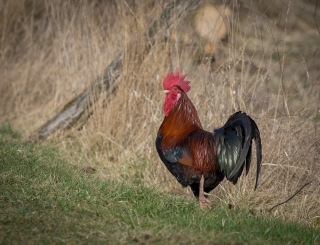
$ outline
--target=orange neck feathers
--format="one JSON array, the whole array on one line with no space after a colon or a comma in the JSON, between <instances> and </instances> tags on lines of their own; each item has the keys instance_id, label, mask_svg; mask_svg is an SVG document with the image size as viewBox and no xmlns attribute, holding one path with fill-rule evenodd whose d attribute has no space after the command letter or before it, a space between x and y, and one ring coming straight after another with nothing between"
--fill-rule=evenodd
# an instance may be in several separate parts
<instances>
[{"instance_id":1,"label":"orange neck feathers","mask_svg":"<svg viewBox=\"0 0 320 245\"><path fill-rule=\"evenodd\" d=\"M188 97L184 92L181 92L181 98L173 105L171 110L167 117L166 116L157 134L163 136L162 146L164 150L172 146L177 145L178 142L182 142L192 132L199 129L203 129L195 107Z\"/></svg>"}]
</instances>

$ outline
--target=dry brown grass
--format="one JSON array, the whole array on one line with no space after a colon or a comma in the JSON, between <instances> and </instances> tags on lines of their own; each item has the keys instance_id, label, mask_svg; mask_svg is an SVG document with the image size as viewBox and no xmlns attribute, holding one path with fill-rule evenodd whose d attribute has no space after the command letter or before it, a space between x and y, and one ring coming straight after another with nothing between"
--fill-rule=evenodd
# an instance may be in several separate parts
<instances>
[{"instance_id":1,"label":"dry brown grass","mask_svg":"<svg viewBox=\"0 0 320 245\"><path fill-rule=\"evenodd\" d=\"M195 104L204 127L209 130L222 125L230 114L238 110L245 111L254 118L260 128L263 146L263 164L260 185L257 191L253 192L255 168L235 186L225 181L213 192L212 203L226 202L245 208L249 206L265 212L274 205L284 200L309 180L314 180L288 203L273 210L273 215L314 225L320 224L320 136L319 132L320 102L320 62L319 39L320 13L312 3L284 0L268 6L250 4L238 6L232 0L229 6L232 11L230 19L225 20L229 27L228 45L218 44L215 64L196 64L193 60L193 55L200 46L198 42L193 45L186 45L176 36L168 41L159 38L148 54L144 48L147 41L143 35L150 22L159 15L168 1L149 1L142 3L135 1L43 1L20 0L0 2L0 70L1 78L0 101L1 105L0 123L8 122L23 132L26 138L49 119L99 75L119 51L126 50L118 92L108 101L103 94L93 106L93 113L85 124L53 137L50 142L55 142L71 163L83 167L90 166L95 167L100 178L114 178L130 182L141 181L148 185L155 185L163 190L178 193L192 199L188 190L183 190L173 179L158 158L154 145L155 136L163 117L162 107L164 98L161 86L162 79L171 70L179 67L188 72L192 88L188 95ZM172 29L178 34L180 25L178 20Z\"/></svg>"}]
</instances>

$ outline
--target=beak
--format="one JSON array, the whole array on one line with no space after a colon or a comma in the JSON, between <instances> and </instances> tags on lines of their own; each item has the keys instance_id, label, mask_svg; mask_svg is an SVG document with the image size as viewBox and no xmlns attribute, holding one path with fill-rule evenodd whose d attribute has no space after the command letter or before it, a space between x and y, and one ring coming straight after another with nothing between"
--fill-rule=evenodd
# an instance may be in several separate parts
<instances>
[{"instance_id":1,"label":"beak","mask_svg":"<svg viewBox=\"0 0 320 245\"><path fill-rule=\"evenodd\" d=\"M167 90L163 90L163 92L167 94L168 93L171 91Z\"/></svg>"}]
</instances>

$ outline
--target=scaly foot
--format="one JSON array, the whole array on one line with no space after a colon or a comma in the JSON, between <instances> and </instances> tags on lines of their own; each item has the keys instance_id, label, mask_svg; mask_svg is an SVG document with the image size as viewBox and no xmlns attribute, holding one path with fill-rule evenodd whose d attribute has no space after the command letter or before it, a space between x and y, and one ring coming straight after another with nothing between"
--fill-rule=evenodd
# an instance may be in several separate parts
<instances>
[{"instance_id":1,"label":"scaly foot","mask_svg":"<svg viewBox=\"0 0 320 245\"><path fill-rule=\"evenodd\" d=\"M200 208L207 208L211 209L211 205L210 207L209 202L207 199L204 195L205 194L204 191L204 179L203 174L200 181L199 192L199 200Z\"/></svg>"}]
</instances>

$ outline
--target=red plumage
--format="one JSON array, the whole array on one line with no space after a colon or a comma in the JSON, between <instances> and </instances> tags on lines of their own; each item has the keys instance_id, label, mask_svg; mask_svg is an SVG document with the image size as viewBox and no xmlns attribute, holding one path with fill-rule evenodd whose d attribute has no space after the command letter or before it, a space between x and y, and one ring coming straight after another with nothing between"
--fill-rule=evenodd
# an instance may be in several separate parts
<instances>
[{"instance_id":1,"label":"red plumage","mask_svg":"<svg viewBox=\"0 0 320 245\"><path fill-rule=\"evenodd\" d=\"M189 81L185 81L186 74L180 76L178 70L175 75L171 73L164 79L163 84L166 95L164 106L165 117L158 131L156 142L156 148L161 159L168 169L177 179L183 187L190 186L194 194L200 201L200 206L209 206L204 194L214 189L225 177L235 184L245 167L248 174L251 159L252 139L255 139L257 159L257 172L255 189L257 186L261 168L262 148L259 130L255 122L248 116L244 113L238 112L231 116L223 127L216 129L212 132L205 131L202 127L196 109L186 93L190 90Z\"/></svg>"}]
</instances>

